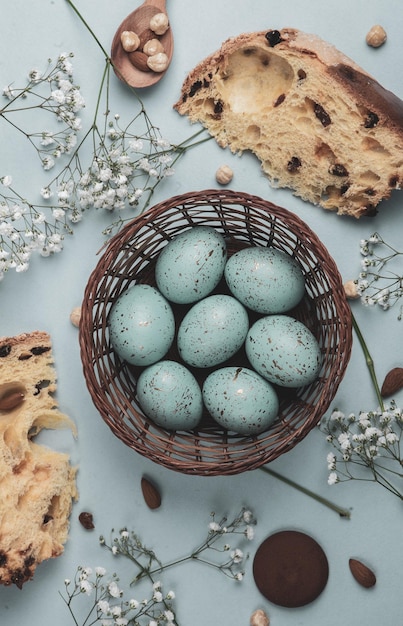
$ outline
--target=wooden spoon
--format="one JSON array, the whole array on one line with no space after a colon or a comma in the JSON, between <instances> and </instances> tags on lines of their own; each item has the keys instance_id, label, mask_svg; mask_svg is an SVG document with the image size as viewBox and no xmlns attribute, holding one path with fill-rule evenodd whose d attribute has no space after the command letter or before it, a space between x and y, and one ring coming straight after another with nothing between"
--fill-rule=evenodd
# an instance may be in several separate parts
<instances>
[{"instance_id":1,"label":"wooden spoon","mask_svg":"<svg viewBox=\"0 0 403 626\"><path fill-rule=\"evenodd\" d=\"M132 31L136 33L141 37L141 34L148 30L151 17L158 13L167 13L166 8L166 0L145 0L143 4L126 17L117 30L112 43L111 54L112 63L116 74L122 81L135 88L141 88L148 87L156 83L163 77L166 72L143 71L133 65L127 52L123 49L120 38L123 31ZM170 63L172 58L174 45L171 27L161 36L155 35L154 37L160 39L162 45Z\"/></svg>"}]
</instances>

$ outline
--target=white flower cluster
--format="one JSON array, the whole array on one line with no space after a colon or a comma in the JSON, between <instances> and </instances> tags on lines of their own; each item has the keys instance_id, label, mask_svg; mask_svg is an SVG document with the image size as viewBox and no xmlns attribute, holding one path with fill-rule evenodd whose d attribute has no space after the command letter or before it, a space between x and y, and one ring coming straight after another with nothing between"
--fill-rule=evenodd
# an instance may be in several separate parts
<instances>
[{"instance_id":1,"label":"white flower cluster","mask_svg":"<svg viewBox=\"0 0 403 626\"><path fill-rule=\"evenodd\" d=\"M376 481L403 499L398 489L392 485L392 478L403 478L400 444L403 428L403 410L392 401L389 406L371 411L366 412L362 411L356 416L353 412L347 415L338 410L333 411L329 419L323 420L321 427L327 437L327 441L332 444L337 453L331 452L327 454L327 465L329 473L328 480L329 485L355 478ZM366 470L370 469L369 478Z\"/></svg>"},{"instance_id":2,"label":"white flower cluster","mask_svg":"<svg viewBox=\"0 0 403 626\"><path fill-rule=\"evenodd\" d=\"M66 596L61 595L74 618L74 623L79 624L78 619L74 617L72 602L77 597L86 596L92 599L92 605L90 609L86 608L85 612L88 620L90 616L94 617L91 623L97 622L102 626L126 626L133 623L139 626L176 626L175 614L172 608L171 602L175 597L174 591L170 591L164 595L162 591L162 586L160 581L153 583L149 597L139 600L132 597L126 601L124 592L119 585L119 579L114 575L108 578L105 568L101 567L92 568L80 566L77 570L74 582L68 579L65 580L65 586Z\"/></svg>"},{"instance_id":3,"label":"white flower cluster","mask_svg":"<svg viewBox=\"0 0 403 626\"><path fill-rule=\"evenodd\" d=\"M356 286L357 295L361 298L361 302L366 306L372 307L376 306L384 310L388 310L398 301L403 297L403 271L399 264L402 253L384 241L378 233L375 233L367 239L360 240L360 253L364 257L361 263L361 271L358 277L354 282ZM400 320L402 316L402 307L398 319Z\"/></svg>"},{"instance_id":4,"label":"white flower cluster","mask_svg":"<svg viewBox=\"0 0 403 626\"><path fill-rule=\"evenodd\" d=\"M30 70L26 86L20 88L8 86L3 89L3 96L7 101L1 110L0 119L3 123L10 123L14 127L19 127L15 118L20 116L26 110L38 109L42 113L49 116L60 128L34 133L23 131L30 143L35 149L45 171L52 169L56 160L64 155L70 155L76 146L78 133L81 128L81 119L77 116L85 105L78 86L72 81L73 69L70 59L74 55L62 53L54 63L49 62L47 70L43 73L36 69ZM63 250L64 232L72 232L66 221L66 212L56 207L51 207L49 217L46 213L46 208L31 203L13 189L13 177L9 174L4 174L0 179L0 270L0 281L8 270L13 269L17 272L24 272L28 270L32 254L36 252L45 257Z\"/></svg>"},{"instance_id":5,"label":"white flower cluster","mask_svg":"<svg viewBox=\"0 0 403 626\"><path fill-rule=\"evenodd\" d=\"M98 96L96 110L88 131L78 140L82 125L80 114L85 105L80 89L74 82L71 54L60 54L54 64L50 61L45 73L33 68L29 73L27 83L21 89L10 85L4 88L3 95L7 102L0 110L0 121L22 132L36 152L47 175L53 177L38 190L38 200L29 201L14 185L15 175L0 170L0 282L10 268L22 273L27 270L34 251L46 257L63 249L64 234L73 234L73 226L82 220L84 211L93 208L119 212L125 209L145 210L155 189L160 182L174 174L174 166L178 158L198 142L190 143L192 137L176 146L162 138L158 129L151 122L141 102L130 121L122 123L119 114L112 115L110 111L110 60L106 58L106 67ZM23 112L35 110L46 117L46 130L30 133L18 123ZM118 212L118 219L103 233L109 236L124 223ZM91 153L86 166L82 150L88 139L91 145Z\"/></svg>"}]
</instances>

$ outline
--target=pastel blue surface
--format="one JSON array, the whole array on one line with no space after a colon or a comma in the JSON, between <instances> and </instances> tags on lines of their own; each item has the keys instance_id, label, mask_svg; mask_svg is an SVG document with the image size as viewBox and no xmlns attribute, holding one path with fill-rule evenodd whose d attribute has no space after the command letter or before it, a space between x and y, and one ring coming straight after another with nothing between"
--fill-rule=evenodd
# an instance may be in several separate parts
<instances>
[{"instance_id":1,"label":"pastel blue surface","mask_svg":"<svg viewBox=\"0 0 403 626\"><path fill-rule=\"evenodd\" d=\"M119 571L121 566L98 547L98 536L126 526L133 529L164 561L188 553L204 536L211 512L233 515L243 505L251 508L259 519L244 580L240 585L194 562L168 571L161 579L175 591L180 626L246 626L254 609L264 608L270 616L272 626L352 626L360 622L368 626L401 626L403 622L401 603L402 533L402 502L376 485L356 481L328 487L326 458L329 448L322 433L314 429L301 444L271 464L272 469L351 510L351 520L346 520L314 500L258 470L231 477L193 477L167 470L133 452L111 433L92 404L82 373L77 330L69 321L70 311L81 303L87 280L96 264L105 239L101 231L113 221L110 213L92 210L66 241L63 253L52 258L36 259L27 273L9 275L0 286L0 335L13 335L38 329L51 333L58 376L58 400L60 408L77 422L79 436L76 442L66 433L45 433L40 440L70 454L74 463L79 465L78 482L80 498L72 513L70 537L63 556L40 566L33 580L22 589L0 587L0 623L5 626L71 626L72 620L57 591L64 589L64 579L73 577L77 565L104 566L110 571ZM403 7L401 0L329 0L289 0L285 2L230 0L196 2L168 0L167 6L175 36L175 51L171 68L160 84L140 94L150 117L166 139L179 144L196 130L172 109L187 72L229 37L247 31L293 27L315 33L337 46L398 96L403 97L401 62L402 55ZM153 203L177 194L216 187L215 170L226 162L234 171L231 189L255 194L297 213L321 239L335 260L344 280L356 277L360 270L359 241L377 231L397 247L403 239L402 192L395 192L374 218L357 221L339 217L303 202L285 190L272 190L252 155L234 156L210 141L188 152L175 166L176 173L157 188ZM86 129L91 123L104 66L103 55L65 0L12 0L2 12L0 31L0 87L22 82L33 67L44 67L48 58L73 50L75 75L87 104L82 116ZM259 593L252 578L252 558L260 542L273 532L292 528L308 533L321 544L329 560L330 574L325 590L315 602L300 609L287 610L270 604ZM353 311L368 341L380 381L392 367L402 366L402 324L396 321L397 311L366 310L356 301ZM42 187L43 173L25 138L1 122L0 176L11 173L16 187L28 196ZM333 404L347 413L376 408L376 402L359 344L355 340L350 365ZM77 0L78 8L108 51L117 25L137 6L128 0L115 3L92 0ZM364 561L376 571L377 585L368 591L354 581L347 566L350 556ZM161 509L150 511L144 503L139 482L145 473L159 485L163 497ZM128 90L113 76L110 108L122 114L136 107ZM368 28L380 22L389 34L387 44L375 51L364 43ZM94 512L95 531L85 531L78 521L78 513L86 510ZM402 404L402 391L395 398Z\"/></svg>"}]
</instances>

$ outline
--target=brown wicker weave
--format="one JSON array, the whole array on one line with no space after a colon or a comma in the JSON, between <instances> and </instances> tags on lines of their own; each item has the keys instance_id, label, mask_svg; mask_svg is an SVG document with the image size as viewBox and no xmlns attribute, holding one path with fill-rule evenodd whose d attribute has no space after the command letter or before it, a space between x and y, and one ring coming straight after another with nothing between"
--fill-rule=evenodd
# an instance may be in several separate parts
<instances>
[{"instance_id":1,"label":"brown wicker weave","mask_svg":"<svg viewBox=\"0 0 403 626\"><path fill-rule=\"evenodd\" d=\"M230 475L257 468L290 450L317 424L333 399L345 371L351 352L351 317L337 267L318 237L294 214L257 197L231 191L208 190L175 197L158 204L128 224L113 238L89 279L83 300L80 327L80 347L85 378L94 404L115 435L138 453L166 467L183 473L199 475ZM307 296L293 313L310 328L318 340L323 354L323 364L318 380L303 389L286 391L280 401L280 416L268 431L254 437L246 437L227 432L205 415L198 430L193 432L170 432L158 427L142 413L136 400L136 371L118 358L110 346L107 320L111 306L122 292L136 282L154 283L153 267L160 251L173 236L194 225L210 225L226 236L229 254L246 245L269 245L289 253L297 259L305 274ZM173 352L166 358L177 358Z\"/></svg>"}]
</instances>

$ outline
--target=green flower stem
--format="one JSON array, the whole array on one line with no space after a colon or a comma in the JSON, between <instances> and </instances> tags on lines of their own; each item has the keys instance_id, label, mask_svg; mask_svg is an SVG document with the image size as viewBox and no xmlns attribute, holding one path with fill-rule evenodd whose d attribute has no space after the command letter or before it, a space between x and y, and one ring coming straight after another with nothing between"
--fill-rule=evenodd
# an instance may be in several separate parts
<instances>
[{"instance_id":1,"label":"green flower stem","mask_svg":"<svg viewBox=\"0 0 403 626\"><path fill-rule=\"evenodd\" d=\"M300 485L292 480L287 478L280 474L270 469L265 466L258 468L273 477L280 480L285 483L317 501L332 510L338 513L341 518L347 519L351 519L351 512L347 509L341 507L323 497Z\"/></svg>"},{"instance_id":2,"label":"green flower stem","mask_svg":"<svg viewBox=\"0 0 403 626\"><path fill-rule=\"evenodd\" d=\"M380 407L383 412L384 408L384 405L375 371L374 362L370 354L364 338L361 332L357 322L352 312L351 311L351 316L354 330L356 334L364 354L365 359L367 367L369 371L371 379L377 398Z\"/></svg>"},{"instance_id":3,"label":"green flower stem","mask_svg":"<svg viewBox=\"0 0 403 626\"><path fill-rule=\"evenodd\" d=\"M109 56L105 49L92 29L71 0L66 0L67 2L73 10L77 15L83 24L87 29L94 39L100 48L107 59L109 59Z\"/></svg>"}]
</instances>

